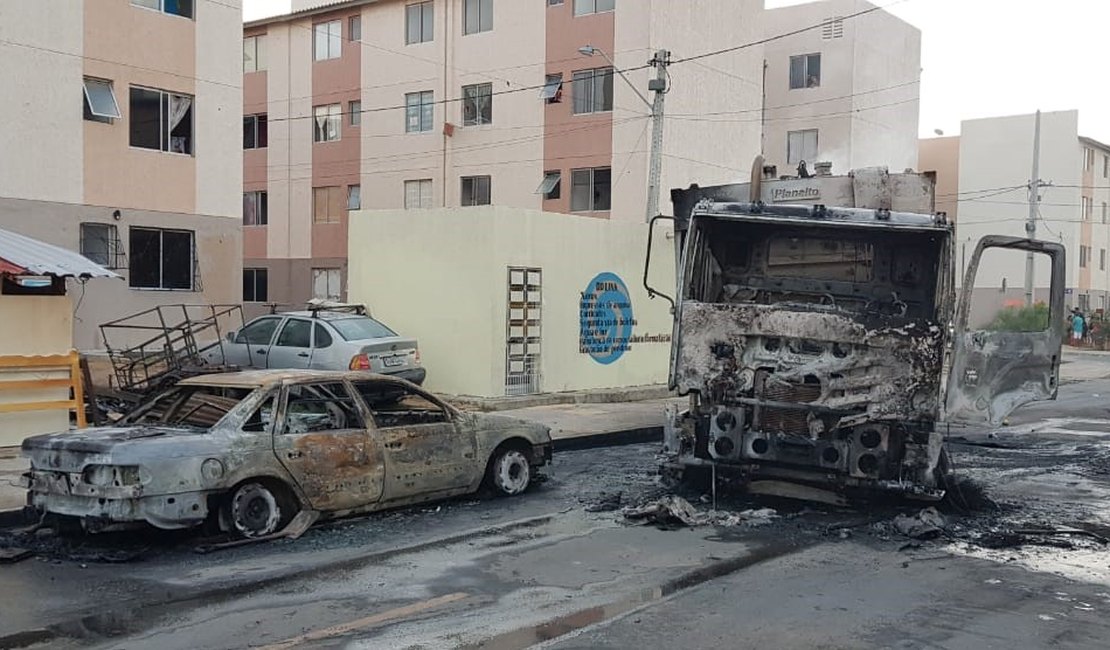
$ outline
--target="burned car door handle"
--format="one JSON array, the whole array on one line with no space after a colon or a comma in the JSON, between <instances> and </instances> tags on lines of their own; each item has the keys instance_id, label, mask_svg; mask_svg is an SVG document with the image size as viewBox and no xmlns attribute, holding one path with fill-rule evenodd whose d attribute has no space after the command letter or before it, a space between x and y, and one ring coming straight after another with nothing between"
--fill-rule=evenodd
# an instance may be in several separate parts
<instances>
[{"instance_id":1,"label":"burned car door handle","mask_svg":"<svg viewBox=\"0 0 1110 650\"><path fill-rule=\"evenodd\" d=\"M301 357L305 358L309 357L309 354L306 352L302 352L297 354L298 357Z\"/></svg>"},{"instance_id":2,"label":"burned car door handle","mask_svg":"<svg viewBox=\"0 0 1110 650\"><path fill-rule=\"evenodd\" d=\"M297 459L303 457L303 452L299 451L290 451L286 453L288 459Z\"/></svg>"},{"instance_id":3,"label":"burned car door handle","mask_svg":"<svg viewBox=\"0 0 1110 650\"><path fill-rule=\"evenodd\" d=\"M255 352L258 354L265 354L268 352L264 349L259 349Z\"/></svg>"},{"instance_id":4,"label":"burned car door handle","mask_svg":"<svg viewBox=\"0 0 1110 650\"><path fill-rule=\"evenodd\" d=\"M384 444L387 449L395 450L402 449L404 445L398 441L391 441Z\"/></svg>"}]
</instances>

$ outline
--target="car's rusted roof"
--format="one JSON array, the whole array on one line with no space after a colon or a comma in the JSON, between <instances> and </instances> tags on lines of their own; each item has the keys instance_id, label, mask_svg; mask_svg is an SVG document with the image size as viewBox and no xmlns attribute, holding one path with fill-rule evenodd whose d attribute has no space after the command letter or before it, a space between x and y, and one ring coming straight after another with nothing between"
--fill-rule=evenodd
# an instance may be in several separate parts
<instances>
[{"instance_id":1,"label":"car's rusted roof","mask_svg":"<svg viewBox=\"0 0 1110 650\"><path fill-rule=\"evenodd\" d=\"M256 388L276 385L288 380L297 381L307 381L323 379L377 379L389 381L402 381L397 378L365 371L337 371L290 369L266 369L202 375L181 380L178 385L227 386Z\"/></svg>"}]
</instances>

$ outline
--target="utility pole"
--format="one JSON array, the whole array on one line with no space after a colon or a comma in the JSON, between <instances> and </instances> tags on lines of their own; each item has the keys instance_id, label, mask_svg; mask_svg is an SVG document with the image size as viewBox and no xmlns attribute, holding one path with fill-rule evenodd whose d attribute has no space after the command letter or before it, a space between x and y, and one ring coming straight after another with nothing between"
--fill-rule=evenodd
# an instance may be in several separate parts
<instances>
[{"instance_id":1,"label":"utility pole","mask_svg":"<svg viewBox=\"0 0 1110 650\"><path fill-rule=\"evenodd\" d=\"M1038 109L1035 118L1035 128L1032 169L1032 173L1029 185L1029 209L1028 218L1025 229L1029 239L1035 239L1036 231L1036 221L1040 199L1039 157L1040 147L1041 113ZM1034 303L1034 254L1031 250L1026 257L1025 284L1025 304L1031 307Z\"/></svg>"},{"instance_id":2,"label":"utility pole","mask_svg":"<svg viewBox=\"0 0 1110 650\"><path fill-rule=\"evenodd\" d=\"M667 84L667 68L670 63L670 52L660 48L649 63L656 69L656 77L649 82L649 90L654 92L653 102L651 106L653 125L649 165L648 192L646 212L646 222L650 220L659 214L659 198L661 178L662 150L664 127L664 108L665 96L668 91Z\"/></svg>"}]
</instances>

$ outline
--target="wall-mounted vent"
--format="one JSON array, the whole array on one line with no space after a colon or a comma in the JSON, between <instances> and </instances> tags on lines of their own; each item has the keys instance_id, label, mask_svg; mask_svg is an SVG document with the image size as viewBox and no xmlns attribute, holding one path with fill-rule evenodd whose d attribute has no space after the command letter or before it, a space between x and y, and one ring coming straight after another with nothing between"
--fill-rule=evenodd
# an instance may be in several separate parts
<instances>
[{"instance_id":1,"label":"wall-mounted vent","mask_svg":"<svg viewBox=\"0 0 1110 650\"><path fill-rule=\"evenodd\" d=\"M844 34L844 17L833 17L825 20L822 25L822 40L829 40L842 38Z\"/></svg>"}]
</instances>

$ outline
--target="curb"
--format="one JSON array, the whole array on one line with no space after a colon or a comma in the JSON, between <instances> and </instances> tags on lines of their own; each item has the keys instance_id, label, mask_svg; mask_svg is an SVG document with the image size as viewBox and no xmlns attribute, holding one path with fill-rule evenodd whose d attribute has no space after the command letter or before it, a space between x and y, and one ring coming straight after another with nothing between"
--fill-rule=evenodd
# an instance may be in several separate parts
<instances>
[{"instance_id":1,"label":"curb","mask_svg":"<svg viewBox=\"0 0 1110 650\"><path fill-rule=\"evenodd\" d=\"M663 426L653 426L607 432L589 434L564 438L553 438L553 448L555 452L574 451L613 446L619 446L652 442L663 442Z\"/></svg>"},{"instance_id":2,"label":"curb","mask_svg":"<svg viewBox=\"0 0 1110 650\"><path fill-rule=\"evenodd\" d=\"M116 610L97 610L92 616L112 616L121 612L133 614L202 599L207 600L243 594L284 581L322 572L337 571L391 558L403 554L422 551L435 546L457 543L469 539L504 533L513 530L538 526L550 522L554 517L553 513L508 522L447 535L409 546L390 548L315 566L305 566L279 574L263 576L253 581L236 584L217 585L211 588L197 587L183 589L178 595L131 605L125 605ZM44 627L16 632L0 636L0 649L7 650L60 639L82 640L70 634L66 630L86 630L90 612L85 612L73 619L53 623Z\"/></svg>"}]
</instances>

